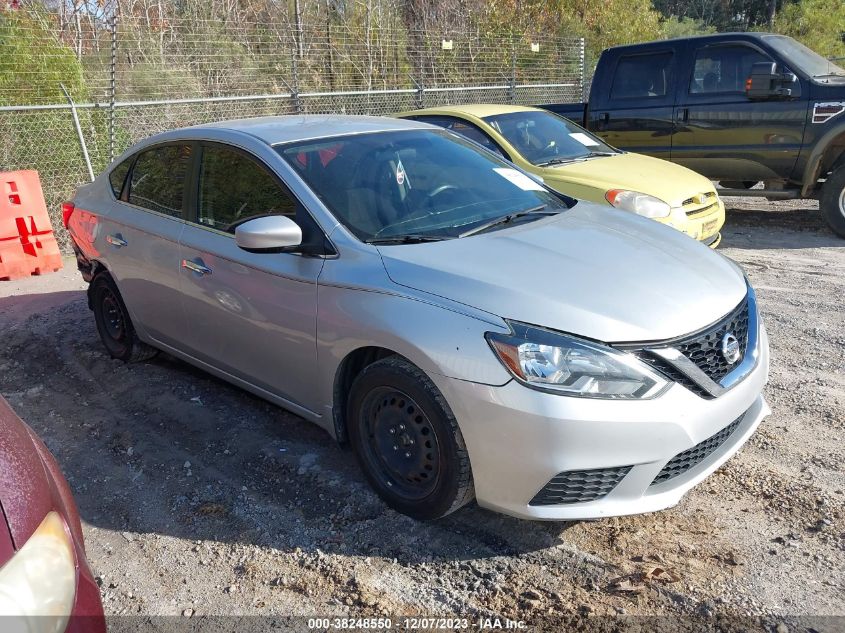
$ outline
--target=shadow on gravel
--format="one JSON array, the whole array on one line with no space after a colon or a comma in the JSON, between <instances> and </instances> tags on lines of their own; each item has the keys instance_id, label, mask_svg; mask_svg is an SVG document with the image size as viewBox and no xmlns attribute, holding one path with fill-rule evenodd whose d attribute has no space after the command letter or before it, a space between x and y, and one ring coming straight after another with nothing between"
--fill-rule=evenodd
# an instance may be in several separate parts
<instances>
[{"instance_id":1,"label":"shadow on gravel","mask_svg":"<svg viewBox=\"0 0 845 633\"><path fill-rule=\"evenodd\" d=\"M568 524L524 522L470 506L442 520L424 524L389 510L367 485L351 451L341 448L321 428L163 353L148 363L129 365L106 357L81 292L44 300L42 309L5 334L0 353L0 391L54 452L73 489L84 522L117 533L127 540L153 544L159 537L177 537L189 542L174 547L188 550L198 541L252 545L281 551L382 557L409 565L428 562L459 561L518 555L560 545Z\"/></svg>"},{"instance_id":2,"label":"shadow on gravel","mask_svg":"<svg viewBox=\"0 0 845 633\"><path fill-rule=\"evenodd\" d=\"M772 209L764 209L767 202L754 202L759 205L761 209L733 208L727 202L726 222L722 230L723 239L720 247L735 248L750 250L765 249L798 249L828 247L845 247L845 239L840 238L827 226L818 209L799 208L789 209L776 208Z\"/></svg>"}]
</instances>

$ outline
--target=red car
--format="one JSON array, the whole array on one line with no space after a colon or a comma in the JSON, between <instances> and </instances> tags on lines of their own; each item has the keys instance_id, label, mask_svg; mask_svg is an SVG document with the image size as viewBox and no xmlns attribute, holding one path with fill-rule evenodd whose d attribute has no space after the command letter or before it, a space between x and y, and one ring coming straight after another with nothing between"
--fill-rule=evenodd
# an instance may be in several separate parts
<instances>
[{"instance_id":1,"label":"red car","mask_svg":"<svg viewBox=\"0 0 845 633\"><path fill-rule=\"evenodd\" d=\"M40 439L14 412L5 400L0 396L0 615L10 630L32 633L104 633L106 629L99 588L86 560L80 518L69 487L54 458Z\"/></svg>"}]
</instances>

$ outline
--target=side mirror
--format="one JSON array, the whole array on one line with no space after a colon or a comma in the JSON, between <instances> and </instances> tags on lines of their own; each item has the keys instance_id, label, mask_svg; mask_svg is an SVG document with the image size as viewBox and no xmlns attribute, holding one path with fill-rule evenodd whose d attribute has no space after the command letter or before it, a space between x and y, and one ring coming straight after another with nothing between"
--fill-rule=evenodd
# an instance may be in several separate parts
<instances>
[{"instance_id":1,"label":"side mirror","mask_svg":"<svg viewBox=\"0 0 845 633\"><path fill-rule=\"evenodd\" d=\"M263 251L285 249L299 246L302 242L302 230L296 223L287 216L273 215L252 219L236 227L235 232L235 242L241 248L248 251Z\"/></svg>"},{"instance_id":2,"label":"side mirror","mask_svg":"<svg viewBox=\"0 0 845 633\"><path fill-rule=\"evenodd\" d=\"M752 65L751 73L746 82L746 94L749 99L763 99L792 98L798 96L800 89L797 76L790 72L780 73L775 62L758 62Z\"/></svg>"}]
</instances>

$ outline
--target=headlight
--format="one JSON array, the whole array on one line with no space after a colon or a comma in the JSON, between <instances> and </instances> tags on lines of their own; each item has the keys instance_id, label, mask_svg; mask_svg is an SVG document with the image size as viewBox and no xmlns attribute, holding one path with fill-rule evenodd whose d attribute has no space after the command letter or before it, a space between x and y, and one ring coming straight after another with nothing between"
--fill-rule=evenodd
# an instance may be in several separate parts
<instances>
[{"instance_id":1,"label":"headlight","mask_svg":"<svg viewBox=\"0 0 845 633\"><path fill-rule=\"evenodd\" d=\"M0 614L4 620L4 630L32 633L57 633L65 630L74 603L76 584L75 558L73 548L61 517L55 512L50 512L25 544L0 570Z\"/></svg>"},{"instance_id":2,"label":"headlight","mask_svg":"<svg viewBox=\"0 0 845 633\"><path fill-rule=\"evenodd\" d=\"M670 205L663 201L653 196L633 191L613 189L607 192L605 197L610 204L615 207L623 210L630 211L642 216L649 218L661 218L669 216L671 211Z\"/></svg>"},{"instance_id":3,"label":"headlight","mask_svg":"<svg viewBox=\"0 0 845 633\"><path fill-rule=\"evenodd\" d=\"M502 363L518 380L529 387L572 396L611 399L645 399L657 397L671 383L632 355L595 343L516 322L508 322L513 334L487 333L487 340Z\"/></svg>"}]
</instances>

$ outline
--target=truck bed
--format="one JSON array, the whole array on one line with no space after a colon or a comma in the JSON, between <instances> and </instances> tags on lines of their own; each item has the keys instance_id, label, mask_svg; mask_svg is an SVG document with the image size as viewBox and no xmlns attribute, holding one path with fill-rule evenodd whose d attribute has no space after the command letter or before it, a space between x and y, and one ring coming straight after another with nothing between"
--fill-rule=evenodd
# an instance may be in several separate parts
<instances>
[{"instance_id":1,"label":"truck bed","mask_svg":"<svg viewBox=\"0 0 845 633\"><path fill-rule=\"evenodd\" d=\"M547 104L534 106L545 109L566 118L575 123L582 126L586 126L586 114L587 104L583 102L579 103Z\"/></svg>"}]
</instances>

